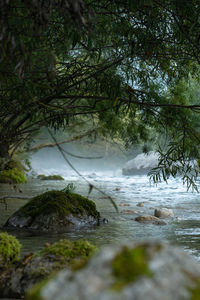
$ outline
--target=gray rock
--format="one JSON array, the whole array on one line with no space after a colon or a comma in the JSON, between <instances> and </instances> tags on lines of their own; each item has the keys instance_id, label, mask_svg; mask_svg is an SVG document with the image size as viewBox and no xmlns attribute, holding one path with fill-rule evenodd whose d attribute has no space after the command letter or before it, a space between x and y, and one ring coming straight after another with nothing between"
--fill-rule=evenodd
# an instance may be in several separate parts
<instances>
[{"instance_id":1,"label":"gray rock","mask_svg":"<svg viewBox=\"0 0 200 300\"><path fill-rule=\"evenodd\" d=\"M24 298L25 293L30 289L36 284L48 278L51 274L61 270L64 268L70 268L76 263L80 264L81 259L86 263L90 256L95 251L95 247L88 243L83 241L77 244L77 240L75 243L65 240L61 240L53 245L47 244L46 243L46 247L36 254L30 254L26 256L19 262L15 265L6 265L0 268L0 298ZM80 246L84 244L82 252ZM69 254L71 250L71 255ZM68 252L65 250L68 249Z\"/></svg>"},{"instance_id":2,"label":"gray rock","mask_svg":"<svg viewBox=\"0 0 200 300\"><path fill-rule=\"evenodd\" d=\"M89 215L89 217L86 213L82 214L83 215L77 214L78 215L74 216L71 214L67 216L60 216L56 214L39 215L34 218L30 217L31 216L25 217L18 215L14 215L10 217L7 221L5 225L5 227L11 227L22 228L46 232L50 231L57 232L63 232L74 226L79 227L90 225L97 225L100 223L99 219Z\"/></svg>"},{"instance_id":3,"label":"gray rock","mask_svg":"<svg viewBox=\"0 0 200 300\"><path fill-rule=\"evenodd\" d=\"M138 155L133 159L127 162L122 170L123 175L131 175L142 174L146 174L153 168L158 164L158 156L155 152L151 151L147 154L142 153Z\"/></svg>"},{"instance_id":4,"label":"gray rock","mask_svg":"<svg viewBox=\"0 0 200 300\"><path fill-rule=\"evenodd\" d=\"M188 254L179 248L171 246L167 244L152 242L128 245L127 248L119 246L115 246L107 248L101 250L98 255L91 259L91 260L85 268L77 272L73 272L69 270L64 270L58 273L54 278L50 280L40 289L37 299L50 300L130 300L136 299L141 300L187 300L191 299L192 289L197 288L197 283L200 278L200 265ZM114 288L117 280L114 274L112 262L124 249L143 249L147 256L146 261L150 274L140 274L135 278L126 283L121 285L117 290ZM136 262L135 267L138 271L138 265Z\"/></svg>"},{"instance_id":5,"label":"gray rock","mask_svg":"<svg viewBox=\"0 0 200 300\"><path fill-rule=\"evenodd\" d=\"M155 217L162 218L170 218L174 216L173 210L171 209L163 208L161 209L155 209L154 214Z\"/></svg>"}]
</instances>

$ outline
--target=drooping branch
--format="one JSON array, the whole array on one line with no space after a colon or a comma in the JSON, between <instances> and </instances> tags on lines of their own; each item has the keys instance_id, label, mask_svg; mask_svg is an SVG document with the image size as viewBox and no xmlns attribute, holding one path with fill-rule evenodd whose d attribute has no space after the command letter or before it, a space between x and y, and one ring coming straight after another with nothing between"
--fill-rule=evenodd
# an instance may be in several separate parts
<instances>
[{"instance_id":1,"label":"drooping branch","mask_svg":"<svg viewBox=\"0 0 200 300\"><path fill-rule=\"evenodd\" d=\"M56 139L50 130L47 128L49 133L51 137L54 141L57 148L63 157L66 162L77 174L79 176L88 184L89 188L88 197L89 195L94 188L96 190L105 196L110 202L113 206L115 208L116 212L118 212L118 208L115 202L112 197L108 195L103 191L99 188L93 184L92 184L76 169L68 159L65 154L63 149L62 148L58 143Z\"/></svg>"},{"instance_id":2,"label":"drooping branch","mask_svg":"<svg viewBox=\"0 0 200 300\"><path fill-rule=\"evenodd\" d=\"M57 144L59 145L63 144L68 143L79 140L95 132L96 132L97 128L89 130L88 131L83 133L83 134L75 136L66 140L61 141L56 143L51 143L41 144L34 146L27 150L27 152L37 151L44 148L48 148L56 146Z\"/></svg>"}]
</instances>

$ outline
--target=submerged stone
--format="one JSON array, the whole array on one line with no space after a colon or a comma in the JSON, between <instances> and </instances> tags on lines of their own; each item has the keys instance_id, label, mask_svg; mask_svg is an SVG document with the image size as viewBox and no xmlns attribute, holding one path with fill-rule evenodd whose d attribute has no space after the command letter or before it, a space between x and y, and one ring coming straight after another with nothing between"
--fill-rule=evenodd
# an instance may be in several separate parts
<instances>
[{"instance_id":1,"label":"submerged stone","mask_svg":"<svg viewBox=\"0 0 200 300\"><path fill-rule=\"evenodd\" d=\"M42 231L52 231L61 232L66 230L71 226L77 226L92 225L99 224L100 215L98 211L96 210L96 206L94 202L85 198L80 195L74 193L59 191L50 191L35 197L22 207L9 218L4 226L20 228L25 228Z\"/></svg>"}]
</instances>

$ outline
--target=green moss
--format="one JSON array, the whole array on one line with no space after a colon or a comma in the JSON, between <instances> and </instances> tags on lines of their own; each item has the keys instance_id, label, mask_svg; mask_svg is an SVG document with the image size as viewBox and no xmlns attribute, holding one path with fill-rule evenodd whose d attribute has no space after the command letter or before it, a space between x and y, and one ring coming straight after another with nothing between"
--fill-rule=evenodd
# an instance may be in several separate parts
<instances>
[{"instance_id":1,"label":"green moss","mask_svg":"<svg viewBox=\"0 0 200 300\"><path fill-rule=\"evenodd\" d=\"M119 290L123 288L126 284L133 282L138 279L138 277L145 275L146 276L152 276L152 274L148 267L148 257L147 255L145 246L142 245L135 248L131 249L125 246L119 254L114 258L112 262L112 266L113 274L116 280L113 286L114 290Z\"/></svg>"},{"instance_id":2,"label":"green moss","mask_svg":"<svg viewBox=\"0 0 200 300\"><path fill-rule=\"evenodd\" d=\"M61 191L49 191L35 197L31 200L24 206L20 209L19 213L24 216L30 216L35 217L39 215L44 215L49 214L56 213L61 216L66 216L70 214L76 215L79 214L83 215L84 212L95 217L99 217L99 213L96 209L96 206L94 202L77 194L71 193L65 193Z\"/></svg>"},{"instance_id":3,"label":"green moss","mask_svg":"<svg viewBox=\"0 0 200 300\"><path fill-rule=\"evenodd\" d=\"M195 287L193 288L188 288L189 292L191 293L191 297L190 300L200 300L200 278L194 280L195 282Z\"/></svg>"},{"instance_id":4,"label":"green moss","mask_svg":"<svg viewBox=\"0 0 200 300\"><path fill-rule=\"evenodd\" d=\"M0 265L2 265L15 262L19 260L20 251L21 245L17 239L13 236L6 233L0 233Z\"/></svg>"},{"instance_id":5,"label":"green moss","mask_svg":"<svg viewBox=\"0 0 200 300\"><path fill-rule=\"evenodd\" d=\"M12 168L14 169L10 169L1 171L0 176L0 182L3 183L26 183L27 181L26 176L23 170L21 170L17 168Z\"/></svg>"},{"instance_id":6,"label":"green moss","mask_svg":"<svg viewBox=\"0 0 200 300\"><path fill-rule=\"evenodd\" d=\"M35 256L43 256L50 259L57 259L63 263L63 265L60 264L59 268L54 267L54 271L55 270L63 269L64 266L69 265L74 272L84 266L92 255L97 251L96 247L87 241L82 240L74 241L72 242L66 239L64 239L57 242L50 246L43 249L35 254ZM26 300L41 300L41 289L46 285L49 280L55 276L55 274L52 275L38 284L37 284L30 290L28 292L26 296Z\"/></svg>"},{"instance_id":7,"label":"green moss","mask_svg":"<svg viewBox=\"0 0 200 300\"><path fill-rule=\"evenodd\" d=\"M43 280L37 284L33 286L34 287L30 289L27 293L25 299L28 300L42 300L41 295L40 297L41 292L41 289L47 284L50 279L51 278L46 278L48 279Z\"/></svg>"},{"instance_id":8,"label":"green moss","mask_svg":"<svg viewBox=\"0 0 200 300\"><path fill-rule=\"evenodd\" d=\"M78 260L88 260L89 257L96 252L97 248L93 245L87 241L81 240L72 242L66 239L63 239L58 242L57 242L50 246L43 249L36 254L37 256L54 257L58 258L59 259L63 259L66 263L66 258L69 264L71 264Z\"/></svg>"},{"instance_id":9,"label":"green moss","mask_svg":"<svg viewBox=\"0 0 200 300\"><path fill-rule=\"evenodd\" d=\"M47 176L42 174L40 176L39 174L37 178L41 180L64 180L64 178L62 176L58 175L51 175Z\"/></svg>"}]
</instances>

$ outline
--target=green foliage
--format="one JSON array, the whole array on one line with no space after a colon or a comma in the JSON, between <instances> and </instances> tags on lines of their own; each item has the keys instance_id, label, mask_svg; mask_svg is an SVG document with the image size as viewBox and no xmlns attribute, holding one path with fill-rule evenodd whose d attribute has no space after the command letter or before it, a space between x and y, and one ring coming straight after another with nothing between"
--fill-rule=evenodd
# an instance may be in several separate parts
<instances>
[{"instance_id":1,"label":"green foliage","mask_svg":"<svg viewBox=\"0 0 200 300\"><path fill-rule=\"evenodd\" d=\"M26 176L24 172L24 168L20 161L16 159L10 159L5 165L2 171L0 171L0 182L3 183L26 183L27 181Z\"/></svg>"},{"instance_id":2,"label":"green foliage","mask_svg":"<svg viewBox=\"0 0 200 300\"><path fill-rule=\"evenodd\" d=\"M149 173L150 179L155 183L161 182L162 179L167 182L170 177L171 176L175 178L178 176L182 176L183 184L186 184L188 191L191 187L194 191L195 189L198 193L198 189L196 183L195 183L198 176L200 172L200 169L198 164L196 160L192 161L187 158L187 160L185 157L181 157L182 153L182 151L180 155L180 147L179 149L177 143L170 143L169 145L166 153L164 153L160 149L159 153L160 157L159 159L158 166L152 169Z\"/></svg>"},{"instance_id":3,"label":"green foliage","mask_svg":"<svg viewBox=\"0 0 200 300\"><path fill-rule=\"evenodd\" d=\"M184 155L176 158L182 162L193 158L198 159L199 131L198 119L199 107L199 95L198 78L184 86L189 71L193 74L197 73L200 59L199 44L199 20L200 6L198 0L184 1L164 0L140 1L111 1L69 0L57 2L51 1L44 5L42 0L32 1L13 0L3 2L1 7L0 34L1 38L0 51L1 56L0 77L1 81L0 92L0 158L14 153L19 147L26 149L42 126L48 126L54 129L65 128L82 120L90 124L93 119L100 129L98 132L105 136L110 135L115 138L122 138L127 147L141 142L146 143L152 139L151 130L160 135L166 134L169 148L171 142L175 142ZM184 76L183 82L177 80ZM167 154L169 150L161 149ZM190 107L193 103L197 107Z\"/></svg>"},{"instance_id":4,"label":"green foliage","mask_svg":"<svg viewBox=\"0 0 200 300\"><path fill-rule=\"evenodd\" d=\"M59 175L48 175L48 176L43 174L39 174L37 178L41 180L63 180L65 179L61 176Z\"/></svg>"},{"instance_id":5,"label":"green foliage","mask_svg":"<svg viewBox=\"0 0 200 300\"><path fill-rule=\"evenodd\" d=\"M119 290L123 288L126 285L133 282L142 276L152 276L152 274L148 266L148 257L146 251L145 246L139 246L132 249L128 248L129 247L124 246L121 252L113 259L112 264L113 274L115 278L115 282L113 286L114 289Z\"/></svg>"},{"instance_id":6,"label":"green foliage","mask_svg":"<svg viewBox=\"0 0 200 300\"><path fill-rule=\"evenodd\" d=\"M19 168L12 168L14 169L5 170L1 171L0 174L0 182L3 183L26 183L27 181L26 176L23 171L18 169Z\"/></svg>"},{"instance_id":7,"label":"green foliage","mask_svg":"<svg viewBox=\"0 0 200 300\"><path fill-rule=\"evenodd\" d=\"M199 72L195 76L190 74L184 79L179 80L172 88L167 91L166 100L170 103L182 105L194 105L194 110L180 110L175 108L173 111L169 108L162 108L160 112L162 116L159 121L161 122L165 121L167 125L163 130L163 134L166 138L162 145L160 144L156 149L159 155L159 160L158 167L154 168L150 173L151 178L155 183L163 180L167 181L171 175L173 177L181 176L184 184L187 184L187 189L191 188L197 190L197 187L195 182L199 174L200 170L198 163L200 156L199 148L200 134L199 115L198 108L195 108L198 103L200 98L199 79Z\"/></svg>"},{"instance_id":8,"label":"green foliage","mask_svg":"<svg viewBox=\"0 0 200 300\"><path fill-rule=\"evenodd\" d=\"M70 183L61 191L67 194L73 193L76 188L76 186L72 183Z\"/></svg>"},{"instance_id":9,"label":"green foliage","mask_svg":"<svg viewBox=\"0 0 200 300\"><path fill-rule=\"evenodd\" d=\"M7 266L7 264L13 263L19 260L20 251L21 245L17 239L13 236L8 234L9 233L0 233L0 266L2 267Z\"/></svg>"},{"instance_id":10,"label":"green foliage","mask_svg":"<svg viewBox=\"0 0 200 300\"><path fill-rule=\"evenodd\" d=\"M66 216L71 214L74 215L78 215L78 214L82 215L85 213L95 217L99 217L99 213L96 209L96 206L94 202L85 198L80 195L72 193L65 193L61 191L49 191L35 197L31 200L24 206L20 209L19 213L24 216L30 216L35 217L39 215L43 215L56 213L61 216Z\"/></svg>"}]
</instances>

